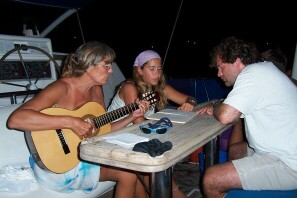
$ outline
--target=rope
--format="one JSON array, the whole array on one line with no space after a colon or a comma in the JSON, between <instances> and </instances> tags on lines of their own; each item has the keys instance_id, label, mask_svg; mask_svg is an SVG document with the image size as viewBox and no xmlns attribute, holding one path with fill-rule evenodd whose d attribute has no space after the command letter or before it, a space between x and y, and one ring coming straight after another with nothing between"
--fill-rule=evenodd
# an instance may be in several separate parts
<instances>
[{"instance_id":1,"label":"rope","mask_svg":"<svg viewBox=\"0 0 297 198\"><path fill-rule=\"evenodd\" d=\"M173 29L171 33L170 39L167 47L163 61L163 66L164 68L166 58L168 53L171 42L175 29L179 16L181 8L182 8L183 0L181 0L181 1L178 12L176 18Z\"/></svg>"},{"instance_id":2,"label":"rope","mask_svg":"<svg viewBox=\"0 0 297 198\"><path fill-rule=\"evenodd\" d=\"M77 17L80 30L83 42L85 45L85 40L83 32L82 27L80 20L80 18L77 10L76 13Z\"/></svg>"}]
</instances>

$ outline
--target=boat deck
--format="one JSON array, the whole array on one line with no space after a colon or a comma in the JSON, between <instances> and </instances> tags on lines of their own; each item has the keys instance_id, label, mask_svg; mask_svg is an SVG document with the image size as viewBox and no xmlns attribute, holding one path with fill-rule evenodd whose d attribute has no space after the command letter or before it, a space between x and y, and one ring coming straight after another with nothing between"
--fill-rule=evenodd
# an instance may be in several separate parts
<instances>
[{"instance_id":1,"label":"boat deck","mask_svg":"<svg viewBox=\"0 0 297 198\"><path fill-rule=\"evenodd\" d=\"M176 180L181 191L185 193L187 197L192 198L202 198L203 196L201 192L200 182L201 178L200 179L199 163L195 163L185 160L187 161L182 161L178 163L174 166L173 175Z\"/></svg>"}]
</instances>

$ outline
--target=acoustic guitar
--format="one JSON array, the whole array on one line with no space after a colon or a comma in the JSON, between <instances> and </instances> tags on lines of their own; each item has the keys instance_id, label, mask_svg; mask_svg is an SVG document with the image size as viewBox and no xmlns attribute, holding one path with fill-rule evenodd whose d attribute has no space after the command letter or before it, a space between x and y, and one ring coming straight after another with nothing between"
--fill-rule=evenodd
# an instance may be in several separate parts
<instances>
[{"instance_id":1,"label":"acoustic guitar","mask_svg":"<svg viewBox=\"0 0 297 198\"><path fill-rule=\"evenodd\" d=\"M79 145L81 141L77 135L71 129L57 129L55 130L33 131L29 132L25 132L25 138L31 154L38 165L42 169L56 173L64 173L75 167L80 161L78 153ZM41 111L43 113L50 115L66 115L88 119L92 121L97 130L91 135L94 136L104 134L111 131L111 122L133 112L139 108L138 104L135 102L107 113L101 105L95 102L89 102L78 109L73 111L61 108L48 108ZM150 105L151 106L155 105L159 99L157 92L150 92L143 95L142 99L149 101Z\"/></svg>"}]
</instances>

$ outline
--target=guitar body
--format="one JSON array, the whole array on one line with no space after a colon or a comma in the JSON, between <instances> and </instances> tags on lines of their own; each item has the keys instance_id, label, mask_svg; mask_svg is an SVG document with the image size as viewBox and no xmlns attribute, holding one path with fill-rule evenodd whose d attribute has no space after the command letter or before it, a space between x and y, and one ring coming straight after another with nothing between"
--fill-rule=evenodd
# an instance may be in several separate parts
<instances>
[{"instance_id":1,"label":"guitar body","mask_svg":"<svg viewBox=\"0 0 297 198\"><path fill-rule=\"evenodd\" d=\"M27 132L25 134L25 138L31 154L38 165L42 169L56 173L64 173L74 168L80 161L78 151L81 140L78 137L71 129L56 129L54 130L47 130ZM77 110L73 111L61 108L48 108L40 111L45 114L58 116L61 115L77 117L90 120L98 130L91 135L93 136L104 134L111 131L111 122L132 112L139 108L138 104L136 102L106 113L105 109L99 104L95 102L88 102ZM150 105L154 105L159 99L159 95L154 92L149 92L143 95L143 99L149 101Z\"/></svg>"},{"instance_id":2,"label":"guitar body","mask_svg":"<svg viewBox=\"0 0 297 198\"><path fill-rule=\"evenodd\" d=\"M68 129L61 129L65 139L70 151L69 153L65 154L60 140L57 134L56 130L34 131L30 132L32 133L25 132L31 135L26 135L26 139L29 148L37 164L42 168L44 168L56 173L64 173L70 170L76 166L80 161L78 153L78 147L81 141L75 133ZM50 108L42 110L41 112L50 115L67 115L71 116L84 118L91 117L97 117L106 113L103 107L99 104L95 102L89 102L77 110L72 111L60 108ZM96 135L103 134L111 131L111 125L108 123L103 126L97 129Z\"/></svg>"}]
</instances>

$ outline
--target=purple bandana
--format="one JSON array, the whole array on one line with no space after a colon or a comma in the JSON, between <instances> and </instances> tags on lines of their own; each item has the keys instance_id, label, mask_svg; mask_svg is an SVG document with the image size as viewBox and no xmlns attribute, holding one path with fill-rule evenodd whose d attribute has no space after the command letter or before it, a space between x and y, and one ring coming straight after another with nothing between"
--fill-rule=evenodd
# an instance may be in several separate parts
<instances>
[{"instance_id":1,"label":"purple bandana","mask_svg":"<svg viewBox=\"0 0 297 198\"><path fill-rule=\"evenodd\" d=\"M136 58L133 66L135 66L136 67L144 65L147 62L152 59L158 58L161 59L160 55L154 51L152 50L148 50L141 52Z\"/></svg>"}]
</instances>

